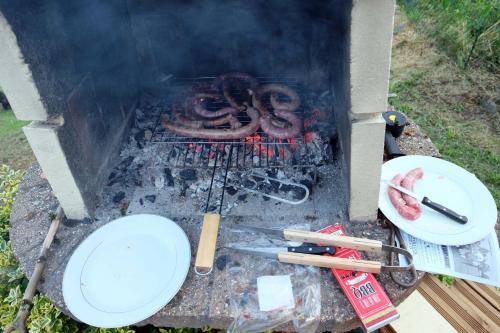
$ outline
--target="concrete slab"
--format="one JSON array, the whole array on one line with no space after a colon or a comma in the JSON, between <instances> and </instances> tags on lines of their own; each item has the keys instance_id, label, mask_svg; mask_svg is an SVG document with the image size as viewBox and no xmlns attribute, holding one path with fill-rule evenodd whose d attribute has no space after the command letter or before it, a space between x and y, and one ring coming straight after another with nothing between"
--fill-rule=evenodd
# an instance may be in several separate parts
<instances>
[{"instance_id":1,"label":"concrete slab","mask_svg":"<svg viewBox=\"0 0 500 333\"><path fill-rule=\"evenodd\" d=\"M377 216L380 173L382 163L384 146L379 143L384 142L385 122L382 117L379 115L374 117L362 120L353 120L352 124L348 163L350 167L349 184L350 201L349 204L349 216L351 221L373 221Z\"/></svg>"},{"instance_id":2,"label":"concrete slab","mask_svg":"<svg viewBox=\"0 0 500 333\"><path fill-rule=\"evenodd\" d=\"M17 41L16 37L7 21L0 11L0 49L0 62L3 66L0 66L0 85L6 94L17 118L21 120L44 120L48 119L49 115L42 102L38 90L35 85L30 68L25 62Z\"/></svg>"},{"instance_id":3,"label":"concrete slab","mask_svg":"<svg viewBox=\"0 0 500 333\"><path fill-rule=\"evenodd\" d=\"M392 38L395 4L394 0L353 0L351 19L350 60L350 97L352 114L363 114L380 113L386 111L390 68Z\"/></svg>"},{"instance_id":4,"label":"concrete slab","mask_svg":"<svg viewBox=\"0 0 500 333\"><path fill-rule=\"evenodd\" d=\"M219 265L210 276L200 277L190 271L187 279L178 295L158 313L139 324L152 324L157 326L184 327L198 327L207 326L224 329L232 320L227 291L227 277L224 265ZM11 238L15 255L19 260L23 272L30 276L35 264L38 252L50 223L48 215L56 209L57 202L39 167L35 166L29 170L21 186L13 208L11 219ZM71 254L82 240L99 227L123 214L123 202L98 208L99 219L92 222L88 220L76 221L65 221L61 226L47 260L48 263L39 288L60 309L66 314L71 315L65 305L62 296L61 287L64 270ZM342 291L331 275L326 269L321 272L322 304L320 331L342 332L356 327L360 324ZM348 224L345 218L346 213L306 219L311 225L311 229L317 229L336 222L342 223L350 235L388 241L389 233L387 229L383 229L378 222L363 224ZM186 211L184 216L174 216L164 211L158 213L173 219L185 230L191 242L193 256L196 252L196 245L202 220L201 213ZM398 305L414 288L404 289L396 285L387 274L380 274L378 278L393 302ZM243 222L258 225L270 225L259 216L239 216L229 215L223 217L222 230ZM289 216L285 219L272 219L272 225L279 228L292 224L305 222L303 216ZM367 260L388 260L382 256L366 255ZM224 232L220 233L219 246L224 243ZM225 253L218 251L216 261ZM283 327L282 330L290 331L292 327Z\"/></svg>"},{"instance_id":5,"label":"concrete slab","mask_svg":"<svg viewBox=\"0 0 500 333\"><path fill-rule=\"evenodd\" d=\"M38 161L43 169L46 170L45 177L49 180L57 194L57 196L67 215L74 219L82 219L88 215L82 193L76 182L75 177L62 148L58 132L59 125L53 125L37 123L33 123L23 128L23 129L29 143Z\"/></svg>"}]
</instances>

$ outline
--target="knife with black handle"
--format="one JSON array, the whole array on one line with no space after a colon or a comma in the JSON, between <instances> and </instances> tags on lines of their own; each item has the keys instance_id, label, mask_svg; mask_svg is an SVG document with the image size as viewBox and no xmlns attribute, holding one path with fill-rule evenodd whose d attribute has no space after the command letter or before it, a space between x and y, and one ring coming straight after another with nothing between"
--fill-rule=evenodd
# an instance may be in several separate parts
<instances>
[{"instance_id":1,"label":"knife with black handle","mask_svg":"<svg viewBox=\"0 0 500 333\"><path fill-rule=\"evenodd\" d=\"M438 212L459 223L465 224L469 221L467 217L456 212L448 208L429 199L428 197L419 195L405 188L388 181L382 181L387 185L395 189L416 199L424 205Z\"/></svg>"},{"instance_id":2,"label":"knife with black handle","mask_svg":"<svg viewBox=\"0 0 500 333\"><path fill-rule=\"evenodd\" d=\"M312 254L327 254L334 255L336 252L336 247L332 246L318 246L315 245L311 246L303 246L287 247L287 252L297 253Z\"/></svg>"},{"instance_id":3,"label":"knife with black handle","mask_svg":"<svg viewBox=\"0 0 500 333\"><path fill-rule=\"evenodd\" d=\"M459 214L450 209L431 200L427 197L424 196L424 197L421 202L425 205L434 210L448 217L453 220L462 224L466 224L468 222L468 218L465 216Z\"/></svg>"},{"instance_id":4,"label":"knife with black handle","mask_svg":"<svg viewBox=\"0 0 500 333\"><path fill-rule=\"evenodd\" d=\"M316 255L320 255L327 254L334 255L336 252L336 246L328 246L306 245L299 245L301 246L285 247L262 247L240 246L230 246L229 248L240 252L244 252L254 254L258 254L264 256L273 258L280 253L295 253Z\"/></svg>"}]
</instances>

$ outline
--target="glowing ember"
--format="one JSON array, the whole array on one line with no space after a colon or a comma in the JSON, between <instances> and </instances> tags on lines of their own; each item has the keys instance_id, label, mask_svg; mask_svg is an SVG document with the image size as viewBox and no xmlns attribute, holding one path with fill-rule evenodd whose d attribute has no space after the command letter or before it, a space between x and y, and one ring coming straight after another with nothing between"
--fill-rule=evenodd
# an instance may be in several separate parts
<instances>
[{"instance_id":1,"label":"glowing ember","mask_svg":"<svg viewBox=\"0 0 500 333\"><path fill-rule=\"evenodd\" d=\"M259 156L262 157L273 157L274 155L274 151L272 148L272 143L270 148L268 143L266 143L262 142L262 136L257 133L254 134L245 138L245 142L253 145L254 153Z\"/></svg>"},{"instance_id":2,"label":"glowing ember","mask_svg":"<svg viewBox=\"0 0 500 333\"><path fill-rule=\"evenodd\" d=\"M307 132L304 136L304 143L308 143L313 142L314 138L314 132Z\"/></svg>"},{"instance_id":3,"label":"glowing ember","mask_svg":"<svg viewBox=\"0 0 500 333\"><path fill-rule=\"evenodd\" d=\"M200 145L194 143L190 143L188 146L189 150L193 149L196 153L201 153L203 151L203 147L204 146Z\"/></svg>"},{"instance_id":4,"label":"glowing ember","mask_svg":"<svg viewBox=\"0 0 500 333\"><path fill-rule=\"evenodd\" d=\"M287 141L290 145L291 150L294 151L297 149L297 144L295 138L288 138Z\"/></svg>"}]
</instances>

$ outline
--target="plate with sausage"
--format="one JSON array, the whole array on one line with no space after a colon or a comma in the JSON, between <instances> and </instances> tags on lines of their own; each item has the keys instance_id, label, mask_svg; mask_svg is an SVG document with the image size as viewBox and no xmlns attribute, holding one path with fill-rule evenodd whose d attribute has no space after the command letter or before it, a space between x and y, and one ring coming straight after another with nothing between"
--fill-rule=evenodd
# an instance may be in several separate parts
<instances>
[{"instance_id":1,"label":"plate with sausage","mask_svg":"<svg viewBox=\"0 0 500 333\"><path fill-rule=\"evenodd\" d=\"M486 237L495 227L497 216L497 207L491 194L484 184L472 173L448 161L433 157L416 155L408 155L388 161L383 164L381 177L382 181L379 196L379 208L386 217L402 230L415 237L431 243L456 246L474 243ZM438 212L420 203L413 198L391 187L383 182L390 182L403 187L419 195L424 196L468 218L467 223L461 224Z\"/></svg>"}]
</instances>

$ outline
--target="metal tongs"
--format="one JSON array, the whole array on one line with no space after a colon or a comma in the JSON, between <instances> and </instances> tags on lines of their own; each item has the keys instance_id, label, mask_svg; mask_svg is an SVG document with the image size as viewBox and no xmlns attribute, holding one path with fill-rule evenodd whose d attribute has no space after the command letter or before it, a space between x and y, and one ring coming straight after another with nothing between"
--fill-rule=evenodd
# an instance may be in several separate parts
<instances>
[{"instance_id":1,"label":"metal tongs","mask_svg":"<svg viewBox=\"0 0 500 333\"><path fill-rule=\"evenodd\" d=\"M243 225L239 225L238 228L261 233L284 240L302 242L320 245L303 245L295 247L284 247L280 248L270 247L250 247L232 246L227 248L240 252L269 257L277 258L280 262L329 268L335 268L373 273L388 272L404 272L413 269L413 258L410 252L405 249L400 248L383 244L381 241L375 240L315 232L291 229L284 229L284 230ZM373 253L392 252L404 255L408 261L408 266L397 266L383 265L381 262L340 258L330 256L335 254L335 247L350 248ZM329 256L321 255L323 254L329 254Z\"/></svg>"}]
</instances>

